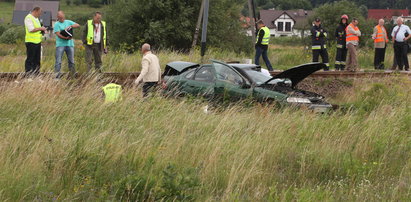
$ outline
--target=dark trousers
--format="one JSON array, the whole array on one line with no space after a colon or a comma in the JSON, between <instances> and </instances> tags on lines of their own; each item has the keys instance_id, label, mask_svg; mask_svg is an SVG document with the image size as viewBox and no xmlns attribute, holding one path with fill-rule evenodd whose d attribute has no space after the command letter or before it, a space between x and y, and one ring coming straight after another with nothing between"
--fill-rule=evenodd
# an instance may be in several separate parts
<instances>
[{"instance_id":1,"label":"dark trousers","mask_svg":"<svg viewBox=\"0 0 411 202\"><path fill-rule=\"evenodd\" d=\"M347 48L345 47L341 48L337 48L336 59L335 66L336 70L344 70L345 68L346 61L347 57Z\"/></svg>"},{"instance_id":2,"label":"dark trousers","mask_svg":"<svg viewBox=\"0 0 411 202\"><path fill-rule=\"evenodd\" d=\"M102 48L100 43L94 43L91 45L85 45L86 52L86 56L87 70L89 73L92 69L92 65L94 59L95 64L95 68L96 72L101 73L102 59Z\"/></svg>"},{"instance_id":3,"label":"dark trousers","mask_svg":"<svg viewBox=\"0 0 411 202\"><path fill-rule=\"evenodd\" d=\"M143 91L143 97L147 97L150 92L154 91L156 87L158 82L145 82L143 85L142 89Z\"/></svg>"},{"instance_id":4,"label":"dark trousers","mask_svg":"<svg viewBox=\"0 0 411 202\"><path fill-rule=\"evenodd\" d=\"M312 51L313 55L313 62L319 62L319 56L321 56L322 60L323 63L326 64L326 68L323 70L329 70L329 58L328 54L327 49L323 48L325 49L314 50Z\"/></svg>"},{"instance_id":5,"label":"dark trousers","mask_svg":"<svg viewBox=\"0 0 411 202\"><path fill-rule=\"evenodd\" d=\"M37 44L31 43L25 43L27 56L25 63L25 72L27 73L38 74L40 71L41 51L41 43Z\"/></svg>"},{"instance_id":6,"label":"dark trousers","mask_svg":"<svg viewBox=\"0 0 411 202\"><path fill-rule=\"evenodd\" d=\"M259 60L261 55L269 71L273 71L273 69L268 57L267 53L268 51L268 46L256 46L255 63L257 65L259 65Z\"/></svg>"},{"instance_id":7,"label":"dark trousers","mask_svg":"<svg viewBox=\"0 0 411 202\"><path fill-rule=\"evenodd\" d=\"M409 70L409 66L407 54L408 50L408 44L404 42L395 42L394 45L394 50L395 56L398 66L399 70L403 70L403 69L405 65L405 70Z\"/></svg>"},{"instance_id":8,"label":"dark trousers","mask_svg":"<svg viewBox=\"0 0 411 202\"><path fill-rule=\"evenodd\" d=\"M386 48L375 48L375 50L374 65L375 69L384 69L384 65L385 57Z\"/></svg>"}]
</instances>

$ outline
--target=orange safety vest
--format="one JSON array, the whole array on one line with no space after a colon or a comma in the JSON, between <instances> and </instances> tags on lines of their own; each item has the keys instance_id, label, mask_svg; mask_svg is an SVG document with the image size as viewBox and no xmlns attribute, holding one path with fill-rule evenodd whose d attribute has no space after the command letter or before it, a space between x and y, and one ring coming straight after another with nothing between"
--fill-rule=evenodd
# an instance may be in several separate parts
<instances>
[{"instance_id":1,"label":"orange safety vest","mask_svg":"<svg viewBox=\"0 0 411 202\"><path fill-rule=\"evenodd\" d=\"M350 24L349 25L349 26L347 26L346 31L347 35L346 33L346 42L353 41L359 41L359 37L353 33L349 32L349 31L348 27L350 26L356 31L359 31L359 28L354 26L352 23Z\"/></svg>"},{"instance_id":2,"label":"orange safety vest","mask_svg":"<svg viewBox=\"0 0 411 202\"><path fill-rule=\"evenodd\" d=\"M374 43L377 43L388 42L387 35L387 33L385 29L386 28L382 29L384 27L382 27L378 25L376 27L378 31L377 32L376 36L374 40Z\"/></svg>"}]
</instances>

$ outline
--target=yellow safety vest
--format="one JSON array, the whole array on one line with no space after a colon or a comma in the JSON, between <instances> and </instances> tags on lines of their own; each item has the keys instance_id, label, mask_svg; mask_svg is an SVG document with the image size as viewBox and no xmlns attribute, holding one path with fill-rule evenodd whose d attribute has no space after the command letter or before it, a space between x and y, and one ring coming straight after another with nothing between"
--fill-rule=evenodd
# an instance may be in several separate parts
<instances>
[{"instance_id":1,"label":"yellow safety vest","mask_svg":"<svg viewBox=\"0 0 411 202\"><path fill-rule=\"evenodd\" d=\"M121 95L122 93L122 89L121 85L116 84L112 83L110 83L108 84L102 88L105 95L105 102L108 103L112 103L123 100Z\"/></svg>"},{"instance_id":2,"label":"yellow safety vest","mask_svg":"<svg viewBox=\"0 0 411 202\"><path fill-rule=\"evenodd\" d=\"M94 41L94 29L93 20L88 20L88 28L87 39L87 43L88 45L92 45ZM103 26L103 44L104 46L102 47L106 48L106 23L105 21L101 21L101 22Z\"/></svg>"},{"instance_id":3,"label":"yellow safety vest","mask_svg":"<svg viewBox=\"0 0 411 202\"><path fill-rule=\"evenodd\" d=\"M265 26L266 27L262 27L258 32L257 38L256 41L257 44L259 36L261 30L264 30L265 33L262 40L261 44L263 45L267 45L269 44L271 33L270 35L270 30Z\"/></svg>"},{"instance_id":4,"label":"yellow safety vest","mask_svg":"<svg viewBox=\"0 0 411 202\"><path fill-rule=\"evenodd\" d=\"M41 31L31 32L30 33L27 27L25 27L26 34L25 37L25 42L28 43L32 43L37 44L41 43L42 39L42 36ZM30 14L29 14L24 18L30 18L30 21L31 19L34 25L34 28L40 28L41 26L40 22Z\"/></svg>"}]
</instances>

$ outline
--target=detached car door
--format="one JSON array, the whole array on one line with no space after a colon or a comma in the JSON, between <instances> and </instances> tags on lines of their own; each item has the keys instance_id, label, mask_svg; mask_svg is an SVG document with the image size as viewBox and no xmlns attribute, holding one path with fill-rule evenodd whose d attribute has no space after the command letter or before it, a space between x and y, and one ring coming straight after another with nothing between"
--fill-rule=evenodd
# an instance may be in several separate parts
<instances>
[{"instance_id":1,"label":"detached car door","mask_svg":"<svg viewBox=\"0 0 411 202\"><path fill-rule=\"evenodd\" d=\"M223 63L217 61L213 61L213 66L216 73L216 77L215 88L214 92L216 96L224 99L225 100L236 101L247 98L252 96L252 90L250 82L239 73L233 68Z\"/></svg>"},{"instance_id":2,"label":"detached car door","mask_svg":"<svg viewBox=\"0 0 411 202\"><path fill-rule=\"evenodd\" d=\"M215 73L214 68L210 65L204 65L197 70L191 79L188 79L186 83L184 84L183 89L186 93L197 96L202 96L208 98L213 97L214 93L215 80Z\"/></svg>"}]
</instances>

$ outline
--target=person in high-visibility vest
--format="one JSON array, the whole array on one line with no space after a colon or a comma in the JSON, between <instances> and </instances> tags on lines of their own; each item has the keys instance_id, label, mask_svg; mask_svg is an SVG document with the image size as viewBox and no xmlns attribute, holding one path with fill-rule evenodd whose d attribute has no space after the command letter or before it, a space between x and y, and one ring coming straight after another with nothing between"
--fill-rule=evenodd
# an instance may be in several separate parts
<instances>
[{"instance_id":1,"label":"person in high-visibility vest","mask_svg":"<svg viewBox=\"0 0 411 202\"><path fill-rule=\"evenodd\" d=\"M375 54L374 61L374 66L376 70L379 69L383 70L384 68L385 53L387 44L389 41L386 29L385 30L384 23L385 23L384 19L380 19L377 26L376 25L373 31L372 37L374 41Z\"/></svg>"},{"instance_id":2,"label":"person in high-visibility vest","mask_svg":"<svg viewBox=\"0 0 411 202\"><path fill-rule=\"evenodd\" d=\"M358 20L355 18L353 18L352 22L347 26L346 31L346 42L348 51L347 68L348 71L356 71L358 66L357 57L357 48L359 44L359 37L361 36L361 32L358 27Z\"/></svg>"},{"instance_id":3,"label":"person in high-visibility vest","mask_svg":"<svg viewBox=\"0 0 411 202\"><path fill-rule=\"evenodd\" d=\"M122 100L122 86L118 84L114 83L110 83L102 87L102 88L105 98L105 102L108 103L114 103Z\"/></svg>"},{"instance_id":4,"label":"person in high-visibility vest","mask_svg":"<svg viewBox=\"0 0 411 202\"><path fill-rule=\"evenodd\" d=\"M319 62L319 56L321 56L322 60L322 61L326 66L323 71L328 71L329 69L329 56L327 51L326 42L328 35L327 31L321 26L321 20L317 17L314 22L314 24L311 30L312 42L312 51L313 57L312 62Z\"/></svg>"},{"instance_id":5,"label":"person in high-visibility vest","mask_svg":"<svg viewBox=\"0 0 411 202\"><path fill-rule=\"evenodd\" d=\"M108 51L107 46L107 31L106 22L102 20L102 12L95 12L92 20L88 20L86 24L85 23L85 28L83 34L83 43L86 49L86 57L87 69L89 73L92 69L93 57L94 59L96 72L101 72L102 60L102 53L107 54Z\"/></svg>"},{"instance_id":6,"label":"person in high-visibility vest","mask_svg":"<svg viewBox=\"0 0 411 202\"><path fill-rule=\"evenodd\" d=\"M39 18L42 13L42 9L39 7L34 7L30 13L26 16L24 21L25 27L25 41L27 56L25 63L25 73L31 73L35 74L39 73L40 69L41 57L41 52L42 32L46 32L46 28L41 25Z\"/></svg>"},{"instance_id":7,"label":"person in high-visibility vest","mask_svg":"<svg viewBox=\"0 0 411 202\"><path fill-rule=\"evenodd\" d=\"M345 67L347 54L346 39L346 31L345 33L346 28L348 25L348 17L347 15L343 15L342 14L340 23L335 32L335 36L337 41L337 48L335 65L335 69L337 70L344 71Z\"/></svg>"},{"instance_id":8,"label":"person in high-visibility vest","mask_svg":"<svg viewBox=\"0 0 411 202\"><path fill-rule=\"evenodd\" d=\"M256 39L255 50L256 48L255 60L255 64L259 66L259 62L261 55L269 71L273 71L273 69L267 54L268 54L268 48L271 34L269 28L265 26L265 25L262 20L258 20L256 23L259 30Z\"/></svg>"}]
</instances>

